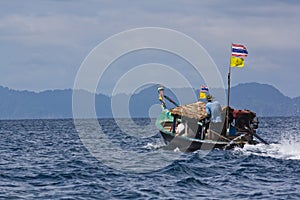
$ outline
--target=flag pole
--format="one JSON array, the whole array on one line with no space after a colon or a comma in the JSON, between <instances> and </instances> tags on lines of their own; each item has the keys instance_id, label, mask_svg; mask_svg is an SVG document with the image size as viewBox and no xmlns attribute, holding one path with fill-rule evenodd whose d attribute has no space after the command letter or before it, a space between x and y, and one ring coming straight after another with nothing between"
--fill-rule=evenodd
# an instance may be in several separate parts
<instances>
[{"instance_id":1,"label":"flag pole","mask_svg":"<svg viewBox=\"0 0 300 200\"><path fill-rule=\"evenodd\" d=\"M231 85L230 87L231 77L231 67L229 62L228 78L228 88L226 89L228 89L227 93L228 91L227 98L227 105L229 108L230 102L230 91Z\"/></svg>"},{"instance_id":2,"label":"flag pole","mask_svg":"<svg viewBox=\"0 0 300 200\"><path fill-rule=\"evenodd\" d=\"M230 92L231 88L230 84L231 80L231 68L234 67L238 66L242 67L244 66L244 62L242 58L243 58L247 57L248 53L248 52L245 46L243 45L234 45L239 47L239 49L237 51L233 45L235 44L231 43L231 50L229 66L228 75L228 79L227 96L227 101L226 118L226 131L230 132L229 131L229 117L230 107L229 109L230 103ZM232 57L238 57L240 58L242 62L240 63L234 63L232 66L231 63Z\"/></svg>"},{"instance_id":3,"label":"flag pole","mask_svg":"<svg viewBox=\"0 0 300 200\"><path fill-rule=\"evenodd\" d=\"M229 113L230 97L230 91L231 85L230 87L231 77L231 53L230 54L229 68L228 73L228 79L227 94L227 102L226 117L226 133L230 132L229 131ZM230 52L233 52L232 51L232 42L231 44L231 48Z\"/></svg>"}]
</instances>

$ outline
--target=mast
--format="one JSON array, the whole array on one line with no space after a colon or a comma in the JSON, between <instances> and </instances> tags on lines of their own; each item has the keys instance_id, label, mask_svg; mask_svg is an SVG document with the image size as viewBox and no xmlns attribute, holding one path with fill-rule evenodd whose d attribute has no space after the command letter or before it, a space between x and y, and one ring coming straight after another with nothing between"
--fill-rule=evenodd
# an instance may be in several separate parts
<instances>
[{"instance_id":1,"label":"mast","mask_svg":"<svg viewBox=\"0 0 300 200\"><path fill-rule=\"evenodd\" d=\"M229 131L228 127L229 125L229 115L230 107L229 109L230 103L230 92L231 86L230 88L231 76L231 67L244 67L244 62L243 58L247 57L248 53L248 52L245 46L241 44L235 44L231 43L231 50L229 66L228 75L227 99L226 119L226 131ZM232 57L234 57L239 60L234 61L234 63L231 63L232 59Z\"/></svg>"},{"instance_id":2,"label":"mast","mask_svg":"<svg viewBox=\"0 0 300 200\"><path fill-rule=\"evenodd\" d=\"M227 104L228 108L230 104L230 91L231 85L230 87L231 78L230 80L231 72L231 68L229 63L228 79L228 86L227 91L228 89L227 94Z\"/></svg>"},{"instance_id":3,"label":"mast","mask_svg":"<svg viewBox=\"0 0 300 200\"><path fill-rule=\"evenodd\" d=\"M231 53L230 55L229 67L228 74L228 79L227 94L227 102L226 117L226 132L229 132L229 112L230 108L229 110L230 100L230 91L231 85L230 87L231 77ZM231 47L230 52L232 52L232 44L231 42Z\"/></svg>"}]
</instances>

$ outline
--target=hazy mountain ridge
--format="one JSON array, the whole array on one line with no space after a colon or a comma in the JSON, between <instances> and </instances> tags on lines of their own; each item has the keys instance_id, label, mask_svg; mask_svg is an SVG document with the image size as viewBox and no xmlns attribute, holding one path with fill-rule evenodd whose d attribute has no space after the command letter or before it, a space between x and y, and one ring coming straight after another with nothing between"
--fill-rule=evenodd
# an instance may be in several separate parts
<instances>
[{"instance_id":1,"label":"hazy mountain ridge","mask_svg":"<svg viewBox=\"0 0 300 200\"><path fill-rule=\"evenodd\" d=\"M50 90L41 92L19 91L0 86L0 119L21 119L44 118L72 118L72 89L58 90ZM300 116L300 97L292 98L285 96L277 89L271 85L255 83L244 83L231 88L231 106L237 109L250 109L257 113L258 116ZM124 116L121 114L129 112L131 117L148 117L150 108L154 105L159 103L157 99L157 93L155 85L142 90L139 93L131 95L119 94L113 97L113 102L109 96L101 94L96 94L95 97L96 113L99 118L112 117L111 101L117 108L117 110L122 110L120 117ZM170 90L166 90L166 94L177 101L176 97ZM85 96L94 94L82 90ZM189 89L172 89L176 93L180 90L184 91ZM81 117L93 117L88 115L84 115ZM215 90L218 94L222 90ZM175 106L168 104L169 108ZM198 90L195 89L195 93L198 94ZM214 93L217 98L219 95Z\"/></svg>"},{"instance_id":2,"label":"hazy mountain ridge","mask_svg":"<svg viewBox=\"0 0 300 200\"><path fill-rule=\"evenodd\" d=\"M300 97L292 98L286 96L282 94L279 90L272 86L267 84L253 83L244 83L238 85L231 88L230 102L230 106L236 109L248 109L256 112L258 116L300 116ZM145 89L142 93L136 94L132 96L132 100L137 107L142 108L141 100L145 95L143 94L154 94L154 96L150 98L143 98L146 99L150 99L154 104L158 102L157 97L156 87L154 85L153 87ZM222 94L224 99L224 90L220 89L211 89L210 91L213 95L222 105L226 105L226 101L221 100ZM199 89L194 89L197 97L199 94ZM169 96L171 90L164 92ZM171 94L171 97L175 99L174 94ZM170 107L174 107L174 106L170 104ZM226 89L225 94L228 94ZM156 100L151 100L154 98Z\"/></svg>"},{"instance_id":3,"label":"hazy mountain ridge","mask_svg":"<svg viewBox=\"0 0 300 200\"><path fill-rule=\"evenodd\" d=\"M231 105L237 108L242 109L246 108L255 111L258 115L263 116L300 116L300 97L295 98L291 98L284 95L277 89L271 85L255 83L244 83L232 88L231 97L232 95L231 101Z\"/></svg>"},{"instance_id":4,"label":"hazy mountain ridge","mask_svg":"<svg viewBox=\"0 0 300 200\"><path fill-rule=\"evenodd\" d=\"M0 119L26 119L47 118L73 118L72 109L72 89L58 90L49 90L41 92L21 91L13 90L5 87L0 86ZM99 113L99 117L111 117L112 115L110 109L107 105L110 105L110 98L106 96L98 93L95 97L96 113ZM94 95L86 91L79 91L83 96ZM82 115L83 119L84 118L93 116L86 115ZM105 105L107 106L100 106Z\"/></svg>"}]
</instances>

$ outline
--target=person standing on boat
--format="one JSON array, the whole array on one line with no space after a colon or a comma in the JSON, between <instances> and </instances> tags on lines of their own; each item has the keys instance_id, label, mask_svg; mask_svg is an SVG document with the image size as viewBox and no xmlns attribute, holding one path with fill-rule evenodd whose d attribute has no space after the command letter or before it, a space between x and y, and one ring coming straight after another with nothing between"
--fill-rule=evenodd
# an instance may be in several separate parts
<instances>
[{"instance_id":1,"label":"person standing on boat","mask_svg":"<svg viewBox=\"0 0 300 200\"><path fill-rule=\"evenodd\" d=\"M208 95L207 98L206 111L208 117L210 121L211 122L215 123L222 122L222 118L221 114L222 110L220 103L217 101L213 101L213 97L212 95Z\"/></svg>"},{"instance_id":2,"label":"person standing on boat","mask_svg":"<svg viewBox=\"0 0 300 200\"><path fill-rule=\"evenodd\" d=\"M222 132L223 125L222 121L222 117L221 112L222 112L222 108L219 102L217 101L213 101L213 96L211 95L207 95L207 99L206 110L208 122L206 128L207 130L208 128L213 131L214 131L219 134Z\"/></svg>"},{"instance_id":3,"label":"person standing on boat","mask_svg":"<svg viewBox=\"0 0 300 200\"><path fill-rule=\"evenodd\" d=\"M167 108L166 105L166 103L164 97L164 87L161 85L159 85L157 90L159 94L158 98L161 103L161 105L163 110Z\"/></svg>"}]
</instances>

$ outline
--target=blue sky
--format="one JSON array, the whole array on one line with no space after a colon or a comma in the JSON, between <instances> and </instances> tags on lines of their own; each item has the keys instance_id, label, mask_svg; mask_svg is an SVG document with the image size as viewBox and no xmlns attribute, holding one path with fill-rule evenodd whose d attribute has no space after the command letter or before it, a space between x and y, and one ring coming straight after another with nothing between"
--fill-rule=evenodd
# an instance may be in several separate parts
<instances>
[{"instance_id":1,"label":"blue sky","mask_svg":"<svg viewBox=\"0 0 300 200\"><path fill-rule=\"evenodd\" d=\"M241 43L247 46L249 53L244 69L232 69L232 84L251 82L267 83L276 87L286 95L291 97L300 96L299 79L300 70L298 58L300 51L300 1L257 1L206 0L174 1L170 0L158 1L124 0L120 1L80 0L8 0L0 2L0 85L15 89L39 91L50 89L57 89L72 88L76 74L83 60L94 47L107 38L122 31L134 28L151 26L168 28L183 32L197 41L206 49L215 62L226 84L231 42ZM149 62L149 57L145 56L145 61ZM111 82L107 86L115 84ZM126 62L131 62L128 58Z\"/></svg>"}]
</instances>

